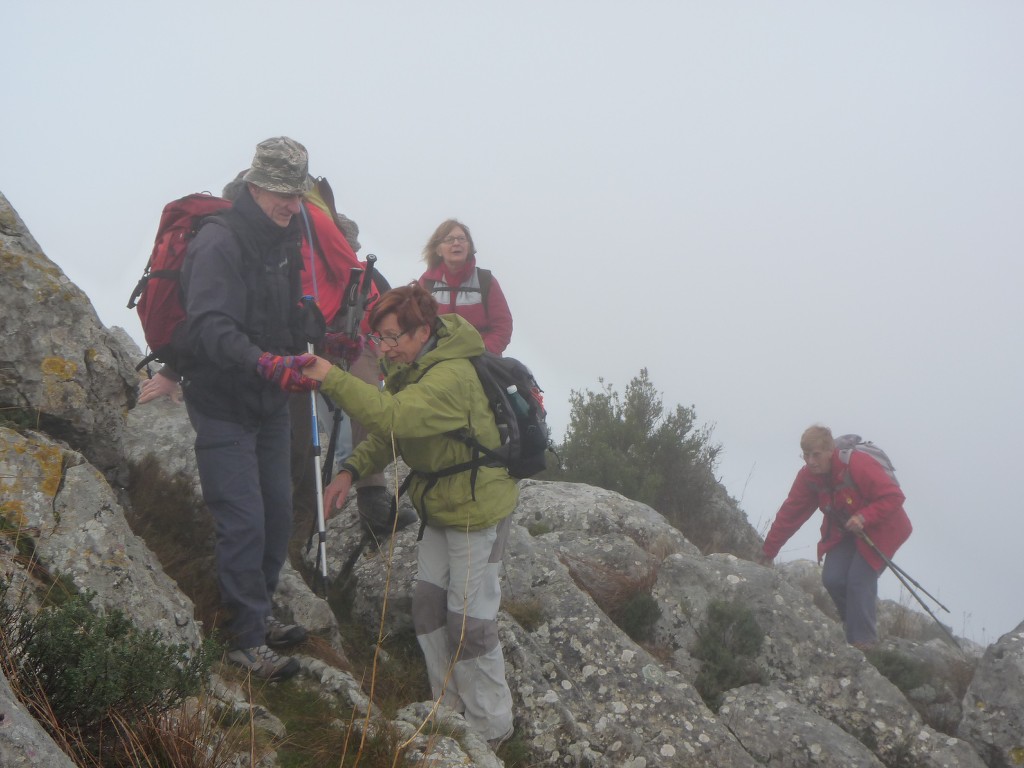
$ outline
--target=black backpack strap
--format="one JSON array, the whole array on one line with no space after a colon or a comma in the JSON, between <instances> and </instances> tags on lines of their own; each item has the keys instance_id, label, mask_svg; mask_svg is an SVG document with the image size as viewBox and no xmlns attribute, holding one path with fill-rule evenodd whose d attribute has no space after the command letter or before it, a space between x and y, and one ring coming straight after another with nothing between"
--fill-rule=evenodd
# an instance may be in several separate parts
<instances>
[{"instance_id":1,"label":"black backpack strap","mask_svg":"<svg viewBox=\"0 0 1024 768\"><path fill-rule=\"evenodd\" d=\"M486 317L489 319L489 309L488 305L489 299L489 293L493 277L492 271L482 268L477 268L478 281L480 286L481 300Z\"/></svg>"},{"instance_id":2,"label":"black backpack strap","mask_svg":"<svg viewBox=\"0 0 1024 768\"><path fill-rule=\"evenodd\" d=\"M489 293L493 279L493 275L491 271L483 268L476 268L482 305L485 313L485 317L489 317L489 310L488 305ZM432 294L433 294L438 283L435 279L425 278L422 284L425 289ZM476 289L461 287L457 288L446 286L436 290L440 291L443 290L459 292L474 292Z\"/></svg>"}]
</instances>

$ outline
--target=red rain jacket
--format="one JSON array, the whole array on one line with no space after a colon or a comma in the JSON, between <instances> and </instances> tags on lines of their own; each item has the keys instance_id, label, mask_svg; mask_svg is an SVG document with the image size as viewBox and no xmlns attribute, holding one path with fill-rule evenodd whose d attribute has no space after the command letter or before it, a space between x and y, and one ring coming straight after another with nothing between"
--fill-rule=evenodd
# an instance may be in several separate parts
<instances>
[{"instance_id":1,"label":"red rain jacket","mask_svg":"<svg viewBox=\"0 0 1024 768\"><path fill-rule=\"evenodd\" d=\"M478 289L459 290L459 286L469 286L477 277L475 256L470 256L459 271L451 273L443 262L423 274L419 279L420 285L426 285L428 280L434 282L434 298L447 299L444 303L439 301L438 314L459 314L478 330L488 351L500 355L510 343L513 327L511 312L497 279L492 276L485 309Z\"/></svg>"},{"instance_id":2,"label":"red rain jacket","mask_svg":"<svg viewBox=\"0 0 1024 768\"><path fill-rule=\"evenodd\" d=\"M829 475L815 475L805 466L798 472L788 497L779 510L768 534L763 549L766 557L774 558L782 547L818 508L824 512L817 552L818 562L830 550L838 544L846 532L843 524L854 513L863 515L865 533L889 560L910 535L912 526L903 506L905 497L898 484L891 479L881 465L870 456L856 451L851 452L849 465L843 463L836 450L831 457L831 471ZM857 542L858 551L877 572L882 570L885 561L859 536ZM844 483L848 470L850 483Z\"/></svg>"}]
</instances>

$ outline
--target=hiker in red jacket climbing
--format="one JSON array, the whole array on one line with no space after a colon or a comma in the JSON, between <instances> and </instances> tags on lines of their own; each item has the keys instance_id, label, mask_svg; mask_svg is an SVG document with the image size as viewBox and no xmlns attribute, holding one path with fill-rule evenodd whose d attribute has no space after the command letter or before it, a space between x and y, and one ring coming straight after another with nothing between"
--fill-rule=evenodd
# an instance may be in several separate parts
<instances>
[{"instance_id":1,"label":"hiker in red jacket climbing","mask_svg":"<svg viewBox=\"0 0 1024 768\"><path fill-rule=\"evenodd\" d=\"M822 510L823 518L817 552L819 563L824 556L822 580L843 620L847 642L864 650L877 643L876 608L878 577L886 565L882 555L890 559L910 535L912 527L903 507L905 496L891 473L867 452L857 450L839 451L829 428L816 424L805 431L800 439L805 466L798 472L788 497L779 510L764 543L760 563L770 565L782 547L811 516L817 508Z\"/></svg>"},{"instance_id":2,"label":"hiker in red jacket climbing","mask_svg":"<svg viewBox=\"0 0 1024 768\"><path fill-rule=\"evenodd\" d=\"M489 270L478 268L476 264L476 250L469 228L457 220L450 218L439 225L424 248L422 256L428 267L418 282L432 293L439 306L439 314L458 314L470 322L481 334L487 351L500 355L510 343L513 327L512 315L500 286Z\"/></svg>"}]
</instances>

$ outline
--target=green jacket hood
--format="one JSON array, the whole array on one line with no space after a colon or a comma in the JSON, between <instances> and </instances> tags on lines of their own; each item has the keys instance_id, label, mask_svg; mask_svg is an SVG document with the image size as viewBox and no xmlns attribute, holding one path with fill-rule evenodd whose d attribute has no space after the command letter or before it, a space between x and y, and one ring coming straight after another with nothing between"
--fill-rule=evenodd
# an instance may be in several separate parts
<instances>
[{"instance_id":1,"label":"green jacket hood","mask_svg":"<svg viewBox=\"0 0 1024 768\"><path fill-rule=\"evenodd\" d=\"M456 315L441 316L425 352L412 364L383 364L385 386L383 391L337 368L328 373L321 388L355 420L361 422L370 433L345 462L356 478L383 470L393 459L393 445L414 474L408 492L410 500L429 525L474 531L494 525L514 510L518 497L518 486L504 467L485 466L430 480L427 475L475 459L472 449L449 433L465 429L486 448L498 448L501 439L483 387L469 358L485 352L481 335L469 322Z\"/></svg>"},{"instance_id":2,"label":"green jacket hood","mask_svg":"<svg viewBox=\"0 0 1024 768\"><path fill-rule=\"evenodd\" d=\"M423 353L417 360L410 364L382 362L386 385L389 390L393 392L418 379L423 372L440 361L467 358L483 354L485 348L482 337L475 327L460 316L452 314L438 316L435 331L431 338L432 346Z\"/></svg>"}]
</instances>

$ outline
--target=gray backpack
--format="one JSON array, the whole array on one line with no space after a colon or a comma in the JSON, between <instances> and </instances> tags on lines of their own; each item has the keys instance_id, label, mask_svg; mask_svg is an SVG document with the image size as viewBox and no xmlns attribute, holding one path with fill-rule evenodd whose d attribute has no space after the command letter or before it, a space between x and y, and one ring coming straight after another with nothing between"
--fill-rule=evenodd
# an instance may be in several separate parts
<instances>
[{"instance_id":1,"label":"gray backpack","mask_svg":"<svg viewBox=\"0 0 1024 768\"><path fill-rule=\"evenodd\" d=\"M880 447L869 441L864 441L858 434L847 434L835 438L835 446L839 453L840 460L848 467L844 476L843 487L854 487L848 468L851 456L854 451L867 454L873 458L882 467L893 482L898 486L899 482L896 477L894 467L888 456Z\"/></svg>"}]
</instances>

